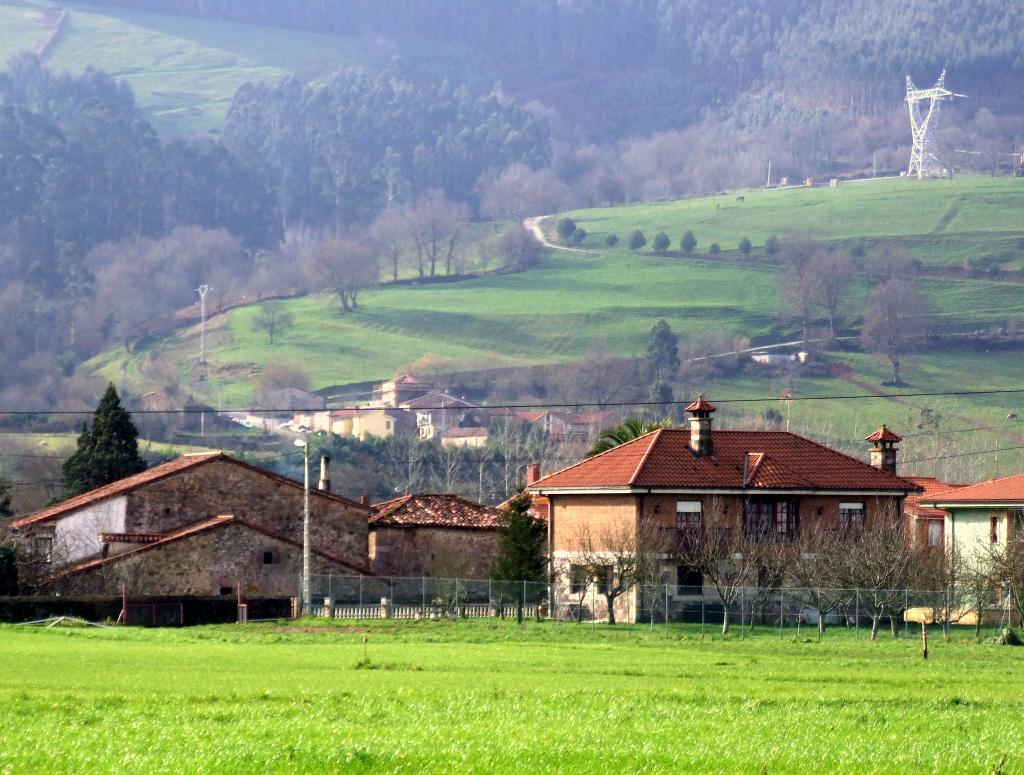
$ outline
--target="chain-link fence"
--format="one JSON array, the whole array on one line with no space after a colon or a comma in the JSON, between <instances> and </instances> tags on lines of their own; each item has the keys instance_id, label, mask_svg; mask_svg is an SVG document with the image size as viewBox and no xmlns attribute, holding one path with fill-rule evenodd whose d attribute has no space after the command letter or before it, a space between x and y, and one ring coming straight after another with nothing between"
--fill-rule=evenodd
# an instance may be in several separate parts
<instances>
[{"instance_id":1,"label":"chain-link fence","mask_svg":"<svg viewBox=\"0 0 1024 775\"><path fill-rule=\"evenodd\" d=\"M507 617L564 623L658 625L699 625L702 633L775 629L781 634L821 634L833 626L849 629L857 635L888 632L898 636L921 624L979 631L1019 623L1015 608L1006 597L994 592L977 598L954 590L926 591L904 589L737 587L717 589L711 586L643 585L620 592L591 583L569 586L539 582L514 582L457 578L337 576L311 576L308 614L319 617L343 619L451 619Z\"/></svg>"}]
</instances>

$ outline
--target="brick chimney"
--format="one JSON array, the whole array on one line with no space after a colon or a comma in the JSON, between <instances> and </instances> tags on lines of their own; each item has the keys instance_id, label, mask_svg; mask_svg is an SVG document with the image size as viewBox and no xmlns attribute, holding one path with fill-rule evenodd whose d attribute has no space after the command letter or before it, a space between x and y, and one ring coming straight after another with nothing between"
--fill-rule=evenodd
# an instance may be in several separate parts
<instances>
[{"instance_id":1,"label":"brick chimney","mask_svg":"<svg viewBox=\"0 0 1024 775\"><path fill-rule=\"evenodd\" d=\"M690 449L698 456L710 456L713 452L713 444L711 430L712 419L711 414L716 411L716 407L705 400L701 393L697 400L686 407L685 411L690 412Z\"/></svg>"},{"instance_id":2,"label":"brick chimney","mask_svg":"<svg viewBox=\"0 0 1024 775\"><path fill-rule=\"evenodd\" d=\"M330 457L326 455L321 456L320 476L318 486L320 490L330 492L331 488L330 473Z\"/></svg>"},{"instance_id":3,"label":"brick chimney","mask_svg":"<svg viewBox=\"0 0 1024 775\"><path fill-rule=\"evenodd\" d=\"M535 463L526 465L525 478L525 486L529 487L541 478L540 471L540 465Z\"/></svg>"},{"instance_id":4,"label":"brick chimney","mask_svg":"<svg viewBox=\"0 0 1024 775\"><path fill-rule=\"evenodd\" d=\"M898 443L903 439L883 425L879 430L864 439L872 444L870 451L870 460L872 466L896 475L896 461L898 450Z\"/></svg>"}]
</instances>

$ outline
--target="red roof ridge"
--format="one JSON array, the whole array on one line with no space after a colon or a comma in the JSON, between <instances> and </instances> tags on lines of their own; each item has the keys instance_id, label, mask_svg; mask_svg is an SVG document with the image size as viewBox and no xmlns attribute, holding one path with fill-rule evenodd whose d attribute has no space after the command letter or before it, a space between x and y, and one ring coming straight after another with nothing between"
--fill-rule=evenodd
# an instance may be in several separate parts
<instances>
[{"instance_id":1,"label":"red roof ridge","mask_svg":"<svg viewBox=\"0 0 1024 775\"><path fill-rule=\"evenodd\" d=\"M702 392L700 393L697 400L689 404L684 411L689 412L696 412L700 411L705 412L715 412L717 408L705 399Z\"/></svg>"},{"instance_id":2,"label":"red roof ridge","mask_svg":"<svg viewBox=\"0 0 1024 775\"><path fill-rule=\"evenodd\" d=\"M630 486L634 485L661 436L661 432L666 428L660 427L653 432L654 437L648 447L639 461L635 470L629 481ZM642 436L638 438L644 438Z\"/></svg>"},{"instance_id":3,"label":"red roof ridge","mask_svg":"<svg viewBox=\"0 0 1024 775\"><path fill-rule=\"evenodd\" d=\"M70 512L126 494L142 486L154 483L217 460L224 460L286 485L303 489L303 483L233 457L221 451L186 454L136 474L80 494L15 520L8 525L11 529L18 529L60 517ZM337 494L311 487L311 494L329 498L368 511L367 506Z\"/></svg>"},{"instance_id":4,"label":"red roof ridge","mask_svg":"<svg viewBox=\"0 0 1024 775\"><path fill-rule=\"evenodd\" d=\"M1009 476L990 479L974 484L959 486L952 486L929 497L927 503L933 505L943 499L950 498L965 502L976 501L980 503L987 502L1019 502L1024 503L1024 473ZM1000 492L998 488L1002 486L1013 488L1016 484L1020 484L1020 495L1016 494L1017 490L1013 489L1008 492ZM995 485L995 494L989 494L984 488L989 488L990 492ZM979 494L971 493L976 490Z\"/></svg>"},{"instance_id":5,"label":"red roof ridge","mask_svg":"<svg viewBox=\"0 0 1024 775\"><path fill-rule=\"evenodd\" d=\"M595 460L597 460L635 444L649 437L668 429L662 428L654 430L597 454L590 457L586 457L576 463L542 477L534 482L528 489L533 488L550 478L559 475ZM646 459L649 449L644 452L643 458ZM637 475L635 470L632 479Z\"/></svg>"},{"instance_id":6,"label":"red roof ridge","mask_svg":"<svg viewBox=\"0 0 1024 775\"><path fill-rule=\"evenodd\" d=\"M880 428L863 440L871 442L897 442L902 441L902 437L901 437L889 429L884 423Z\"/></svg>"}]
</instances>

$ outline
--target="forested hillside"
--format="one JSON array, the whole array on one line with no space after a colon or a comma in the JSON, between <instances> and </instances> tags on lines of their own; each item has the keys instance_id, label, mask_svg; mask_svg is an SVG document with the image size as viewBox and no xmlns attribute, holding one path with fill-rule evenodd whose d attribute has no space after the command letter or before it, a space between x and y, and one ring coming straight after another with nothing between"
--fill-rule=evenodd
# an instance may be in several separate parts
<instances>
[{"instance_id":1,"label":"forested hillside","mask_svg":"<svg viewBox=\"0 0 1024 775\"><path fill-rule=\"evenodd\" d=\"M440 5L411 0L266 0L104 0L102 4L345 34L383 35L463 48L490 62L506 86L523 99L537 98L600 140L678 127L698 120L705 110L720 110L748 90L763 91L770 104L761 117L785 110L853 109L869 115L890 109L902 100L902 75L912 73L924 82L948 67L961 90L982 97L982 105L1019 104L1019 89L1000 95L1024 76L1024 33L1017 3L1007 0L961 3L954 0L803 0L523 0L483 3L478 0L451 0ZM452 73L461 80L472 79L472 73Z\"/></svg>"}]
</instances>

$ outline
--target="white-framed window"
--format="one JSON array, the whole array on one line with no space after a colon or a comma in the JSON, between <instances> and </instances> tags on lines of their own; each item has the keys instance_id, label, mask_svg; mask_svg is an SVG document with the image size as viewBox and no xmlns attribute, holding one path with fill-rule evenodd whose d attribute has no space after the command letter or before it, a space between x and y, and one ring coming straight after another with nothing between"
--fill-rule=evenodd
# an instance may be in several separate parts
<instances>
[{"instance_id":1,"label":"white-framed window","mask_svg":"<svg viewBox=\"0 0 1024 775\"><path fill-rule=\"evenodd\" d=\"M862 530L864 526L864 504L861 502L841 502L839 505L839 518L838 525L840 529Z\"/></svg>"},{"instance_id":2,"label":"white-framed window","mask_svg":"<svg viewBox=\"0 0 1024 775\"><path fill-rule=\"evenodd\" d=\"M702 516L702 502L698 500L696 501L677 501L676 506L676 526L678 530L693 530L701 528Z\"/></svg>"}]
</instances>

